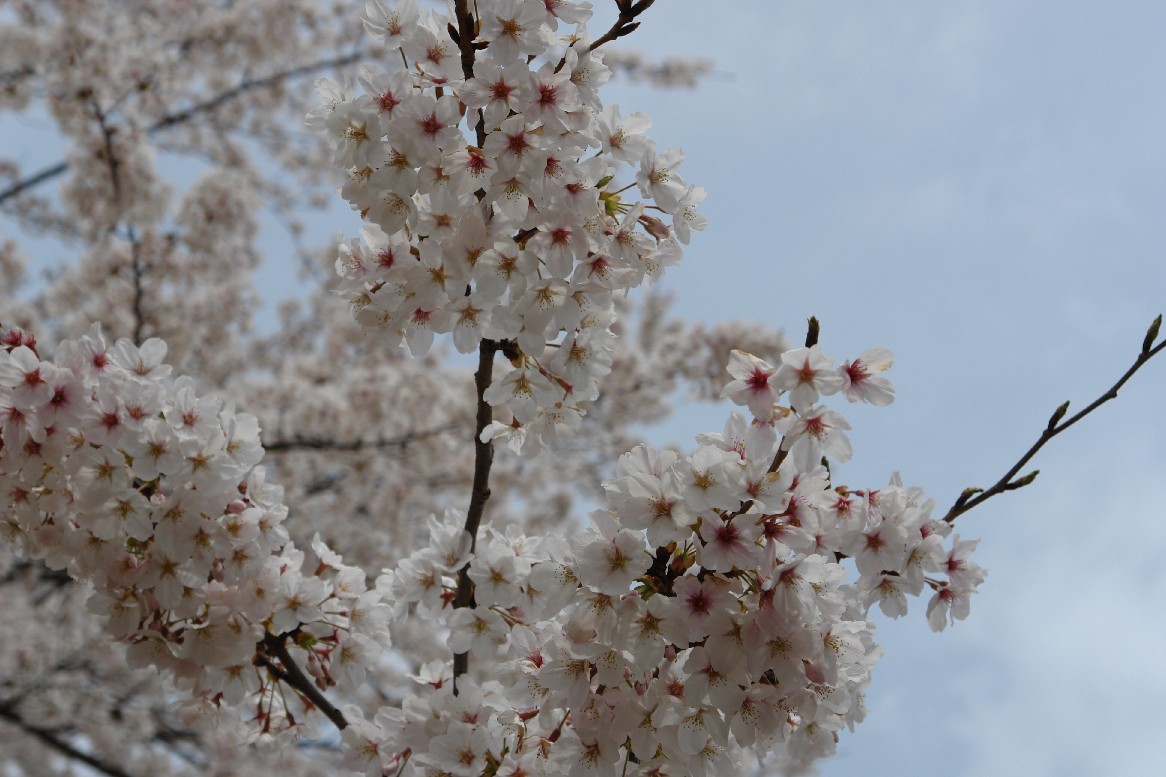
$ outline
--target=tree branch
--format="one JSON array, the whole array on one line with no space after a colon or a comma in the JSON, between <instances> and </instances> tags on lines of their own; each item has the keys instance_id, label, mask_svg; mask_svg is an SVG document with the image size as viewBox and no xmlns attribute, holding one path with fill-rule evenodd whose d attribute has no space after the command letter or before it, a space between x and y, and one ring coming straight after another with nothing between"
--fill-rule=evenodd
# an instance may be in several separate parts
<instances>
[{"instance_id":1,"label":"tree branch","mask_svg":"<svg viewBox=\"0 0 1166 777\"><path fill-rule=\"evenodd\" d=\"M493 455L493 443L481 441L482 434L492 419L492 408L483 397L491 382L494 357L503 344L493 340L483 339L479 348L479 365L474 377L477 396L477 409L474 434L475 458L474 476L470 502L465 523L465 531L471 536L471 553L476 547L476 537L487 501L490 497L489 478ZM458 608L473 605L473 586L468 574L468 563L459 570L457 588L453 607ZM468 653L459 653L454 656L453 672L456 692L456 679L468 670Z\"/></svg>"},{"instance_id":2,"label":"tree branch","mask_svg":"<svg viewBox=\"0 0 1166 777\"><path fill-rule=\"evenodd\" d=\"M473 68L476 55L474 44L474 39L476 35L476 27L475 20L468 8L467 0L455 0L455 15L457 23L457 45L459 46L460 56L463 73L466 79L474 78Z\"/></svg>"},{"instance_id":3,"label":"tree branch","mask_svg":"<svg viewBox=\"0 0 1166 777\"><path fill-rule=\"evenodd\" d=\"M212 111L246 92L275 85L283 80L311 74L318 71L342 67L359 62L364 56L363 50L297 67L258 79L246 79L234 87L211 98L178 112L164 116L148 127L147 133L151 135L174 126L179 125ZM62 161L17 182L0 192L0 204L66 172L69 166L68 161Z\"/></svg>"},{"instance_id":4,"label":"tree branch","mask_svg":"<svg viewBox=\"0 0 1166 777\"><path fill-rule=\"evenodd\" d=\"M68 163L62 161L17 182L8 188L0 192L0 203L18 195L29 189L33 188L64 173L68 168Z\"/></svg>"},{"instance_id":5,"label":"tree branch","mask_svg":"<svg viewBox=\"0 0 1166 777\"><path fill-rule=\"evenodd\" d=\"M997 482L986 490L973 487L964 490L942 520L951 523L958 517L997 495L1024 487L1032 483L1040 471L1034 470L1022 476L1017 477L1024 467L1046 443L1117 396L1118 392L1133 375L1152 358L1166 347L1166 340L1154 347L1154 342L1158 337L1162 319L1160 314L1149 327L1140 352L1133 364L1116 383L1088 406L1068 419L1063 421L1070 402L1065 402L1054 411L1046 427L1037 440Z\"/></svg>"},{"instance_id":6,"label":"tree branch","mask_svg":"<svg viewBox=\"0 0 1166 777\"><path fill-rule=\"evenodd\" d=\"M246 79L235 87L205 101L179 112L165 116L149 127L148 132L153 133L187 121L203 113L211 112L227 102L249 91L272 86L284 80L310 74L317 71L342 67L358 62L364 57L363 51L358 50L350 54L301 66L257 79Z\"/></svg>"},{"instance_id":7,"label":"tree branch","mask_svg":"<svg viewBox=\"0 0 1166 777\"><path fill-rule=\"evenodd\" d=\"M25 720L10 705L0 705L0 719L6 720L16 727L34 737L50 748L67 757L85 764L90 767L111 777L132 777L127 773L118 767L103 761L90 754L81 751L60 737L54 731L33 725Z\"/></svg>"},{"instance_id":8,"label":"tree branch","mask_svg":"<svg viewBox=\"0 0 1166 777\"><path fill-rule=\"evenodd\" d=\"M639 22L634 22L635 18L644 12L653 4L654 0L642 0L633 4L630 0L615 0L619 13L617 20L605 34L591 43L589 50L593 51L603 45L631 33L639 26Z\"/></svg>"},{"instance_id":9,"label":"tree branch","mask_svg":"<svg viewBox=\"0 0 1166 777\"><path fill-rule=\"evenodd\" d=\"M266 655L261 655L260 660L275 677L295 690L327 717L341 731L349 725L346 718L323 694L293 659L285 644L285 637L267 633L259 646L268 650L279 660L281 666L275 666Z\"/></svg>"},{"instance_id":10,"label":"tree branch","mask_svg":"<svg viewBox=\"0 0 1166 777\"><path fill-rule=\"evenodd\" d=\"M414 442L442 435L457 428L458 424L450 423L431 429L414 432L408 432L398 437L373 440L364 440L340 441L330 438L297 436L284 439L279 439L264 444L264 450L268 453L291 453L305 451L340 452L355 452L365 450L393 448L404 448Z\"/></svg>"},{"instance_id":11,"label":"tree branch","mask_svg":"<svg viewBox=\"0 0 1166 777\"><path fill-rule=\"evenodd\" d=\"M134 319L133 336L133 343L140 346L143 341L143 337L145 321L144 304L145 295L142 281L145 271L141 254L141 242L131 224L128 231L131 247L131 254L132 262L131 269L134 293L132 306Z\"/></svg>"}]
</instances>

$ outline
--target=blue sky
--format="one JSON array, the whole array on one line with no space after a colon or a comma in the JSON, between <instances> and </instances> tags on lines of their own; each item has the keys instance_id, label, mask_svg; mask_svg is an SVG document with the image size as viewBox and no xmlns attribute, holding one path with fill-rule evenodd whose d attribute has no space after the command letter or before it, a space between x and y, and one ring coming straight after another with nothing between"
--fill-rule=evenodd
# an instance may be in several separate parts
<instances>
[{"instance_id":1,"label":"blue sky","mask_svg":"<svg viewBox=\"0 0 1166 777\"><path fill-rule=\"evenodd\" d=\"M1148 2L795 2L667 0L656 4L628 43L654 55L691 54L715 59L717 73L694 92L661 92L642 87L613 87L606 100L652 115L657 144L686 149L685 177L707 187L709 226L666 280L683 314L708 321L738 318L778 325L800 340L808 315L820 317L824 351L841 359L878 345L894 349L898 401L891 408L842 408L854 425L854 460L840 470L843 482L877 487L896 469L947 507L965 486L992 484L1038 436L1053 409L1067 398L1079 409L1102 393L1132 363L1149 322L1166 308L1166 175L1166 47L1166 5ZM1166 769L1158 740L1166 715L1166 670L1161 662L1165 597L1166 508L1158 490L1166 470L1166 358L1147 366L1115 401L1052 442L1033 463L1042 473L1031 488L1000 497L956 521L958 533L983 539L976 555L990 573L967 621L940 635L929 633L920 606L904 620L879 625L886 656L876 670L867 721L841 743L839 757L821 768L821 775L1141 775ZM689 407L658 438L681 441L720 424L727 407Z\"/></svg>"}]
</instances>

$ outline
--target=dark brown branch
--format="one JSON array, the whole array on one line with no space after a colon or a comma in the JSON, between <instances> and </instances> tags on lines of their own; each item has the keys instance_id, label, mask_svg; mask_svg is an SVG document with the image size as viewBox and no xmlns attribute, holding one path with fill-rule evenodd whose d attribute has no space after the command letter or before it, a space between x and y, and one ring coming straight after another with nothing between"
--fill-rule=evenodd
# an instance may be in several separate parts
<instances>
[{"instance_id":1,"label":"dark brown branch","mask_svg":"<svg viewBox=\"0 0 1166 777\"><path fill-rule=\"evenodd\" d=\"M475 457L474 476L470 502L465 523L465 531L471 536L471 553L476 547L476 537L487 501L490 497L489 478L493 455L493 442L482 442L482 433L492 421L492 409L483 396L491 384L494 356L503 345L493 340L483 339L479 348L479 364L475 376L475 386L477 397L477 409L474 435ZM454 608L473 606L473 586L468 574L468 563L459 570L457 590L454 601ZM454 656L454 681L468 670L468 653L461 653Z\"/></svg>"},{"instance_id":2,"label":"dark brown branch","mask_svg":"<svg viewBox=\"0 0 1166 777\"><path fill-rule=\"evenodd\" d=\"M589 50L593 51L603 45L631 33L639 26L639 22L634 22L635 18L644 12L653 4L654 0L642 0L633 4L630 0L615 0L619 13L617 20L605 34L591 43Z\"/></svg>"},{"instance_id":3,"label":"dark brown branch","mask_svg":"<svg viewBox=\"0 0 1166 777\"><path fill-rule=\"evenodd\" d=\"M331 438L317 437L302 437L298 436L285 439L278 439L264 444L264 448L267 453L288 453L304 451L345 452L392 448L406 448L410 443L442 435L455 429L460 425L451 423L431 429L406 433L396 438L382 438L374 440L365 440L339 441Z\"/></svg>"},{"instance_id":4,"label":"dark brown branch","mask_svg":"<svg viewBox=\"0 0 1166 777\"><path fill-rule=\"evenodd\" d=\"M476 55L474 40L476 36L476 22L472 14L469 10L467 0L455 0L455 15L457 23L457 36L452 36L458 45L463 73L466 79L474 78L473 68Z\"/></svg>"},{"instance_id":5,"label":"dark brown branch","mask_svg":"<svg viewBox=\"0 0 1166 777\"><path fill-rule=\"evenodd\" d=\"M291 656L285 644L285 638L267 633L259 646L274 655L279 661L279 666L274 665L265 655L260 659L270 672L281 681L295 690L327 717L338 729L343 730L349 725L342 713L328 700L314 683L303 671Z\"/></svg>"},{"instance_id":6,"label":"dark brown branch","mask_svg":"<svg viewBox=\"0 0 1166 777\"><path fill-rule=\"evenodd\" d=\"M8 188L0 192L0 203L18 195L29 189L33 188L64 173L68 168L68 162L61 162L56 164L17 182Z\"/></svg>"},{"instance_id":7,"label":"dark brown branch","mask_svg":"<svg viewBox=\"0 0 1166 777\"><path fill-rule=\"evenodd\" d=\"M997 495L1027 486L1035 480L1039 470L1034 470L1022 476L1018 474L1046 443L1117 396L1118 392L1133 375L1152 358L1166 347L1166 340L1154 347L1163 317L1159 315L1148 331L1137 359L1118 381L1088 406L1068 419L1061 421L1068 409L1068 401L1058 407L1037 440L997 482L987 489L971 488L965 489L942 520L951 523L958 517Z\"/></svg>"},{"instance_id":8,"label":"dark brown branch","mask_svg":"<svg viewBox=\"0 0 1166 777\"><path fill-rule=\"evenodd\" d=\"M85 764L94 769L111 777L132 777L128 773L116 766L103 761L90 754L81 751L60 737L51 730L36 726L26 721L11 707L7 705L0 705L0 719L6 720L19 729L31 735L50 748L67 757Z\"/></svg>"},{"instance_id":9,"label":"dark brown branch","mask_svg":"<svg viewBox=\"0 0 1166 777\"><path fill-rule=\"evenodd\" d=\"M141 255L141 243L131 224L128 230L131 248L131 269L134 293L132 306L134 322L133 335L132 339L135 345L141 345L143 340L143 333L145 321L144 306L144 290L142 281L145 271Z\"/></svg>"},{"instance_id":10,"label":"dark brown branch","mask_svg":"<svg viewBox=\"0 0 1166 777\"><path fill-rule=\"evenodd\" d=\"M808 321L808 325L807 334L805 342L805 347L810 348L818 344L820 332L820 325L817 317L811 316Z\"/></svg>"},{"instance_id":11,"label":"dark brown branch","mask_svg":"<svg viewBox=\"0 0 1166 777\"><path fill-rule=\"evenodd\" d=\"M147 133L152 134L189 121L205 113L213 111L233 99L249 91L272 86L286 79L294 78L324 70L342 67L359 62L364 56L364 52L358 51L353 53L293 68L260 79L246 79L234 87L211 98L182 110L162 117L147 129ZM66 172L69 166L68 162L62 161L17 182L0 192L0 204Z\"/></svg>"}]
</instances>

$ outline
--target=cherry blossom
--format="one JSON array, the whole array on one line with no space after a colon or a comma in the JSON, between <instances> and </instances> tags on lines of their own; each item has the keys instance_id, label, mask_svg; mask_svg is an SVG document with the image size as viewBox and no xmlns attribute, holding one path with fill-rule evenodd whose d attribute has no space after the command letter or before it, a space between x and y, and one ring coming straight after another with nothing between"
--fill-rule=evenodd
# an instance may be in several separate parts
<instances>
[{"instance_id":1,"label":"cherry blossom","mask_svg":"<svg viewBox=\"0 0 1166 777\"><path fill-rule=\"evenodd\" d=\"M628 293L661 277L707 222L699 210L707 191L680 178L681 150L656 151L646 114L602 103L608 41L631 32L651 3L619 0L617 26L600 38L586 30L591 4L561 0L458 0L442 15L409 0L369 0L346 28L365 27L376 57L352 78L322 79L306 122L326 148L315 171L331 168L361 234L337 240L325 262L350 310L319 294L308 311L284 310L285 330L245 355L234 336L254 302L244 282L261 182L232 155L194 138L189 148L212 148L217 167L172 206L147 138L184 118L152 108L180 79L170 60L111 59L133 77L130 91L94 94L75 67L48 69L61 96L62 122L76 137L61 203L93 250L85 271L65 276L59 300L84 300L96 280L129 268L118 337L63 334L89 315L85 304L67 312L49 350L22 328L0 329L0 484L5 572L85 581L65 595L88 625L70 640L109 667L108 687L126 686L129 669L152 667L169 683L154 699L183 698L187 715L231 719L221 736L278 743L340 729L331 766L367 774L723 774L744 771L767 753L799 770L826 756L866 713L862 700L879 654L871 608L899 618L928 590L925 618L935 631L965 617L986 572L970 558L977 542L950 536L953 514L933 519L934 502L896 477L877 489L838 484L830 466L854 456L844 415L826 404L834 394L881 407L894 400L889 350L871 349L837 367L814 341L792 351L773 333L670 325L648 297L643 325L651 356L635 356L628 344ZM681 378L747 409L682 452L639 445L629 427L658 416ZM573 482L601 501L585 531L569 527ZM472 380L442 362L446 346L479 358ZM197 277L217 278L218 298L183 291ZM305 4L288 30L326 26ZM286 756L299 772L320 764L301 753ZM93 648L96 618L109 640Z\"/></svg>"}]
</instances>

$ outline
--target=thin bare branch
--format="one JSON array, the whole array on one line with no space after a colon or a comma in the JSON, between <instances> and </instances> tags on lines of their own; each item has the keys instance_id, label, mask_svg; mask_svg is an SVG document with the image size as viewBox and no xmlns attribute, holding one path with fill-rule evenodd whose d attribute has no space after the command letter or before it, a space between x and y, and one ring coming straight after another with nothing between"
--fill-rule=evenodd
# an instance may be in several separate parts
<instances>
[{"instance_id":1,"label":"thin bare branch","mask_svg":"<svg viewBox=\"0 0 1166 777\"><path fill-rule=\"evenodd\" d=\"M349 54L301 66L257 79L245 79L235 87L205 101L173 114L167 115L150 126L148 132L153 133L185 122L201 114L211 112L233 99L247 92L275 85L285 80L329 69L339 68L358 62L364 57L364 53L359 50Z\"/></svg>"},{"instance_id":2,"label":"thin bare branch","mask_svg":"<svg viewBox=\"0 0 1166 777\"><path fill-rule=\"evenodd\" d=\"M277 439L264 444L264 448L267 453L290 453L306 451L335 452L354 452L358 451L394 448L404 448L415 442L445 434L458 428L460 424L450 423L432 429L408 432L397 437L372 440L359 440L343 441L330 438L296 436L284 439Z\"/></svg>"},{"instance_id":3,"label":"thin bare branch","mask_svg":"<svg viewBox=\"0 0 1166 777\"><path fill-rule=\"evenodd\" d=\"M634 3L629 0L615 0L619 13L617 20L605 34L591 43L589 50L593 51L605 44L629 34L639 27L639 23L633 20L649 8L655 0L644 0Z\"/></svg>"},{"instance_id":4,"label":"thin bare branch","mask_svg":"<svg viewBox=\"0 0 1166 777\"><path fill-rule=\"evenodd\" d=\"M261 78L244 80L234 87L204 101L177 112L162 117L147 129L149 135L187 122L203 114L214 111L230 101L250 91L273 86L284 80L353 64L364 58L364 52L359 50L352 53L297 67ZM62 161L23 179L0 191L0 204L68 171L68 162Z\"/></svg>"},{"instance_id":5,"label":"thin bare branch","mask_svg":"<svg viewBox=\"0 0 1166 777\"><path fill-rule=\"evenodd\" d=\"M64 173L68 168L68 163L62 161L17 182L8 188L0 192L0 203L17 196L29 189L33 188Z\"/></svg>"},{"instance_id":6,"label":"thin bare branch","mask_svg":"<svg viewBox=\"0 0 1166 777\"><path fill-rule=\"evenodd\" d=\"M965 489L942 520L949 523L993 497L1005 492L1019 489L1032 484L1040 470L1034 470L1022 476L1018 474L1046 443L1095 411L1102 405L1116 397L1119 391L1131 377L1149 361L1166 347L1166 341L1153 345L1158 336L1162 318L1160 314L1148 330L1139 354L1132 365L1119 380L1087 407L1066 420L1062 420L1067 412L1069 403L1065 402L1054 411L1046 427L1036 441L998 481L987 489L971 488Z\"/></svg>"}]
</instances>

